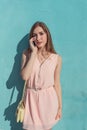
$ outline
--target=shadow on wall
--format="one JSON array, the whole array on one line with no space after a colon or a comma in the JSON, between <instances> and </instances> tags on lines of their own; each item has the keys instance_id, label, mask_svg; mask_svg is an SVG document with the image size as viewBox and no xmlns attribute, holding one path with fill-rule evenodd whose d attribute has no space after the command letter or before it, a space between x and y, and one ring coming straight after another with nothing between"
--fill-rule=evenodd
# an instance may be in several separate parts
<instances>
[{"instance_id":1,"label":"shadow on wall","mask_svg":"<svg viewBox=\"0 0 87 130\"><path fill-rule=\"evenodd\" d=\"M10 121L10 125L11 129L9 130L22 130L22 123L18 123L16 122L16 118L15 114L16 110L18 104L21 99L23 87L24 82L21 77L20 75L21 61L23 51L29 47L28 40L28 35L30 34L28 34L24 36L22 40L18 43L17 49L17 53L14 58L14 63L11 74L10 75L6 83L6 85L8 89L12 89L12 92L10 98L9 104L7 108L6 108L4 112L5 120L6 122L6 120ZM12 104L11 104L13 96L14 96L15 89L17 89L18 93L17 97L16 102L15 102Z\"/></svg>"}]
</instances>

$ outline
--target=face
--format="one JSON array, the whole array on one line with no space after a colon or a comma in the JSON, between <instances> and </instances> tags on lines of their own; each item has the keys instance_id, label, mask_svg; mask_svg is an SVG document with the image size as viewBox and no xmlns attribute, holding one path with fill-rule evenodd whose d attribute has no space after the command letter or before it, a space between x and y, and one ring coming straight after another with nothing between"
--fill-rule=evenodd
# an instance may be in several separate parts
<instances>
[{"instance_id":1,"label":"face","mask_svg":"<svg viewBox=\"0 0 87 130\"><path fill-rule=\"evenodd\" d=\"M39 26L35 28L33 32L33 36L35 40L35 44L36 44L38 48L42 48L45 47L45 46L47 42L47 35L44 31L42 27Z\"/></svg>"}]
</instances>

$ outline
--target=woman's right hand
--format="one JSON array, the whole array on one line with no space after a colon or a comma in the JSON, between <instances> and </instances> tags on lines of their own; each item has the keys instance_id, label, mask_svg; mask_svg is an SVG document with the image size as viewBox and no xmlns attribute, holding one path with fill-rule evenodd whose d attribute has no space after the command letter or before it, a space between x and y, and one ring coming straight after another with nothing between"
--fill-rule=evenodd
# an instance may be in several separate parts
<instances>
[{"instance_id":1,"label":"woman's right hand","mask_svg":"<svg viewBox=\"0 0 87 130\"><path fill-rule=\"evenodd\" d=\"M36 46L32 43L36 40L35 39L33 36L31 39L29 39L30 48L33 50L31 51L37 54L38 49L37 46Z\"/></svg>"}]
</instances>

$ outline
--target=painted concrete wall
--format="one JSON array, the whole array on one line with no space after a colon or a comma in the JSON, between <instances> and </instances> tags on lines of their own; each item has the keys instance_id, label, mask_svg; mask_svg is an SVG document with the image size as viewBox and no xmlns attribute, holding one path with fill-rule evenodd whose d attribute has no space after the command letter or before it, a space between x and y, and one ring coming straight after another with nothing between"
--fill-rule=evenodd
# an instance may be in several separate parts
<instances>
[{"instance_id":1,"label":"painted concrete wall","mask_svg":"<svg viewBox=\"0 0 87 130\"><path fill-rule=\"evenodd\" d=\"M87 1L85 0L47 0L0 0L0 130L21 130L22 125L15 122L15 117L14 113L19 100L20 100L23 86L23 82L19 74L20 70L21 53L24 49L28 47L28 33L32 24L38 20L45 22L48 26L50 30L56 50L62 57L62 62L63 60L62 67L61 76L61 80L63 104L63 112L61 121L53 127L53 130L87 130L87 85L86 81L87 75L87 38L87 15L86 17L87 11Z\"/></svg>"}]
</instances>

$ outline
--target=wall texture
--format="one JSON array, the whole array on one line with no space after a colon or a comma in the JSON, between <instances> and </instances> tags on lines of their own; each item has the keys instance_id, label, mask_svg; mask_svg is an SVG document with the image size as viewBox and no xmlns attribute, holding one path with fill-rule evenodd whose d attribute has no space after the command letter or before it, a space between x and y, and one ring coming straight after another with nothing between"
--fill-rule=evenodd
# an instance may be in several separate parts
<instances>
[{"instance_id":1,"label":"wall texture","mask_svg":"<svg viewBox=\"0 0 87 130\"><path fill-rule=\"evenodd\" d=\"M63 106L63 112L61 121L53 127L53 130L87 130L87 85L86 81L87 73L87 44L87 1L85 0L35 0L0 0L0 130L21 130L22 125L15 122L15 110L18 103L21 97L23 82L19 74L20 70L21 52L22 54L23 49L27 48L28 44L28 33L32 24L39 20L45 22L48 26L50 30L56 50L62 57L62 64L61 79Z\"/></svg>"}]
</instances>

